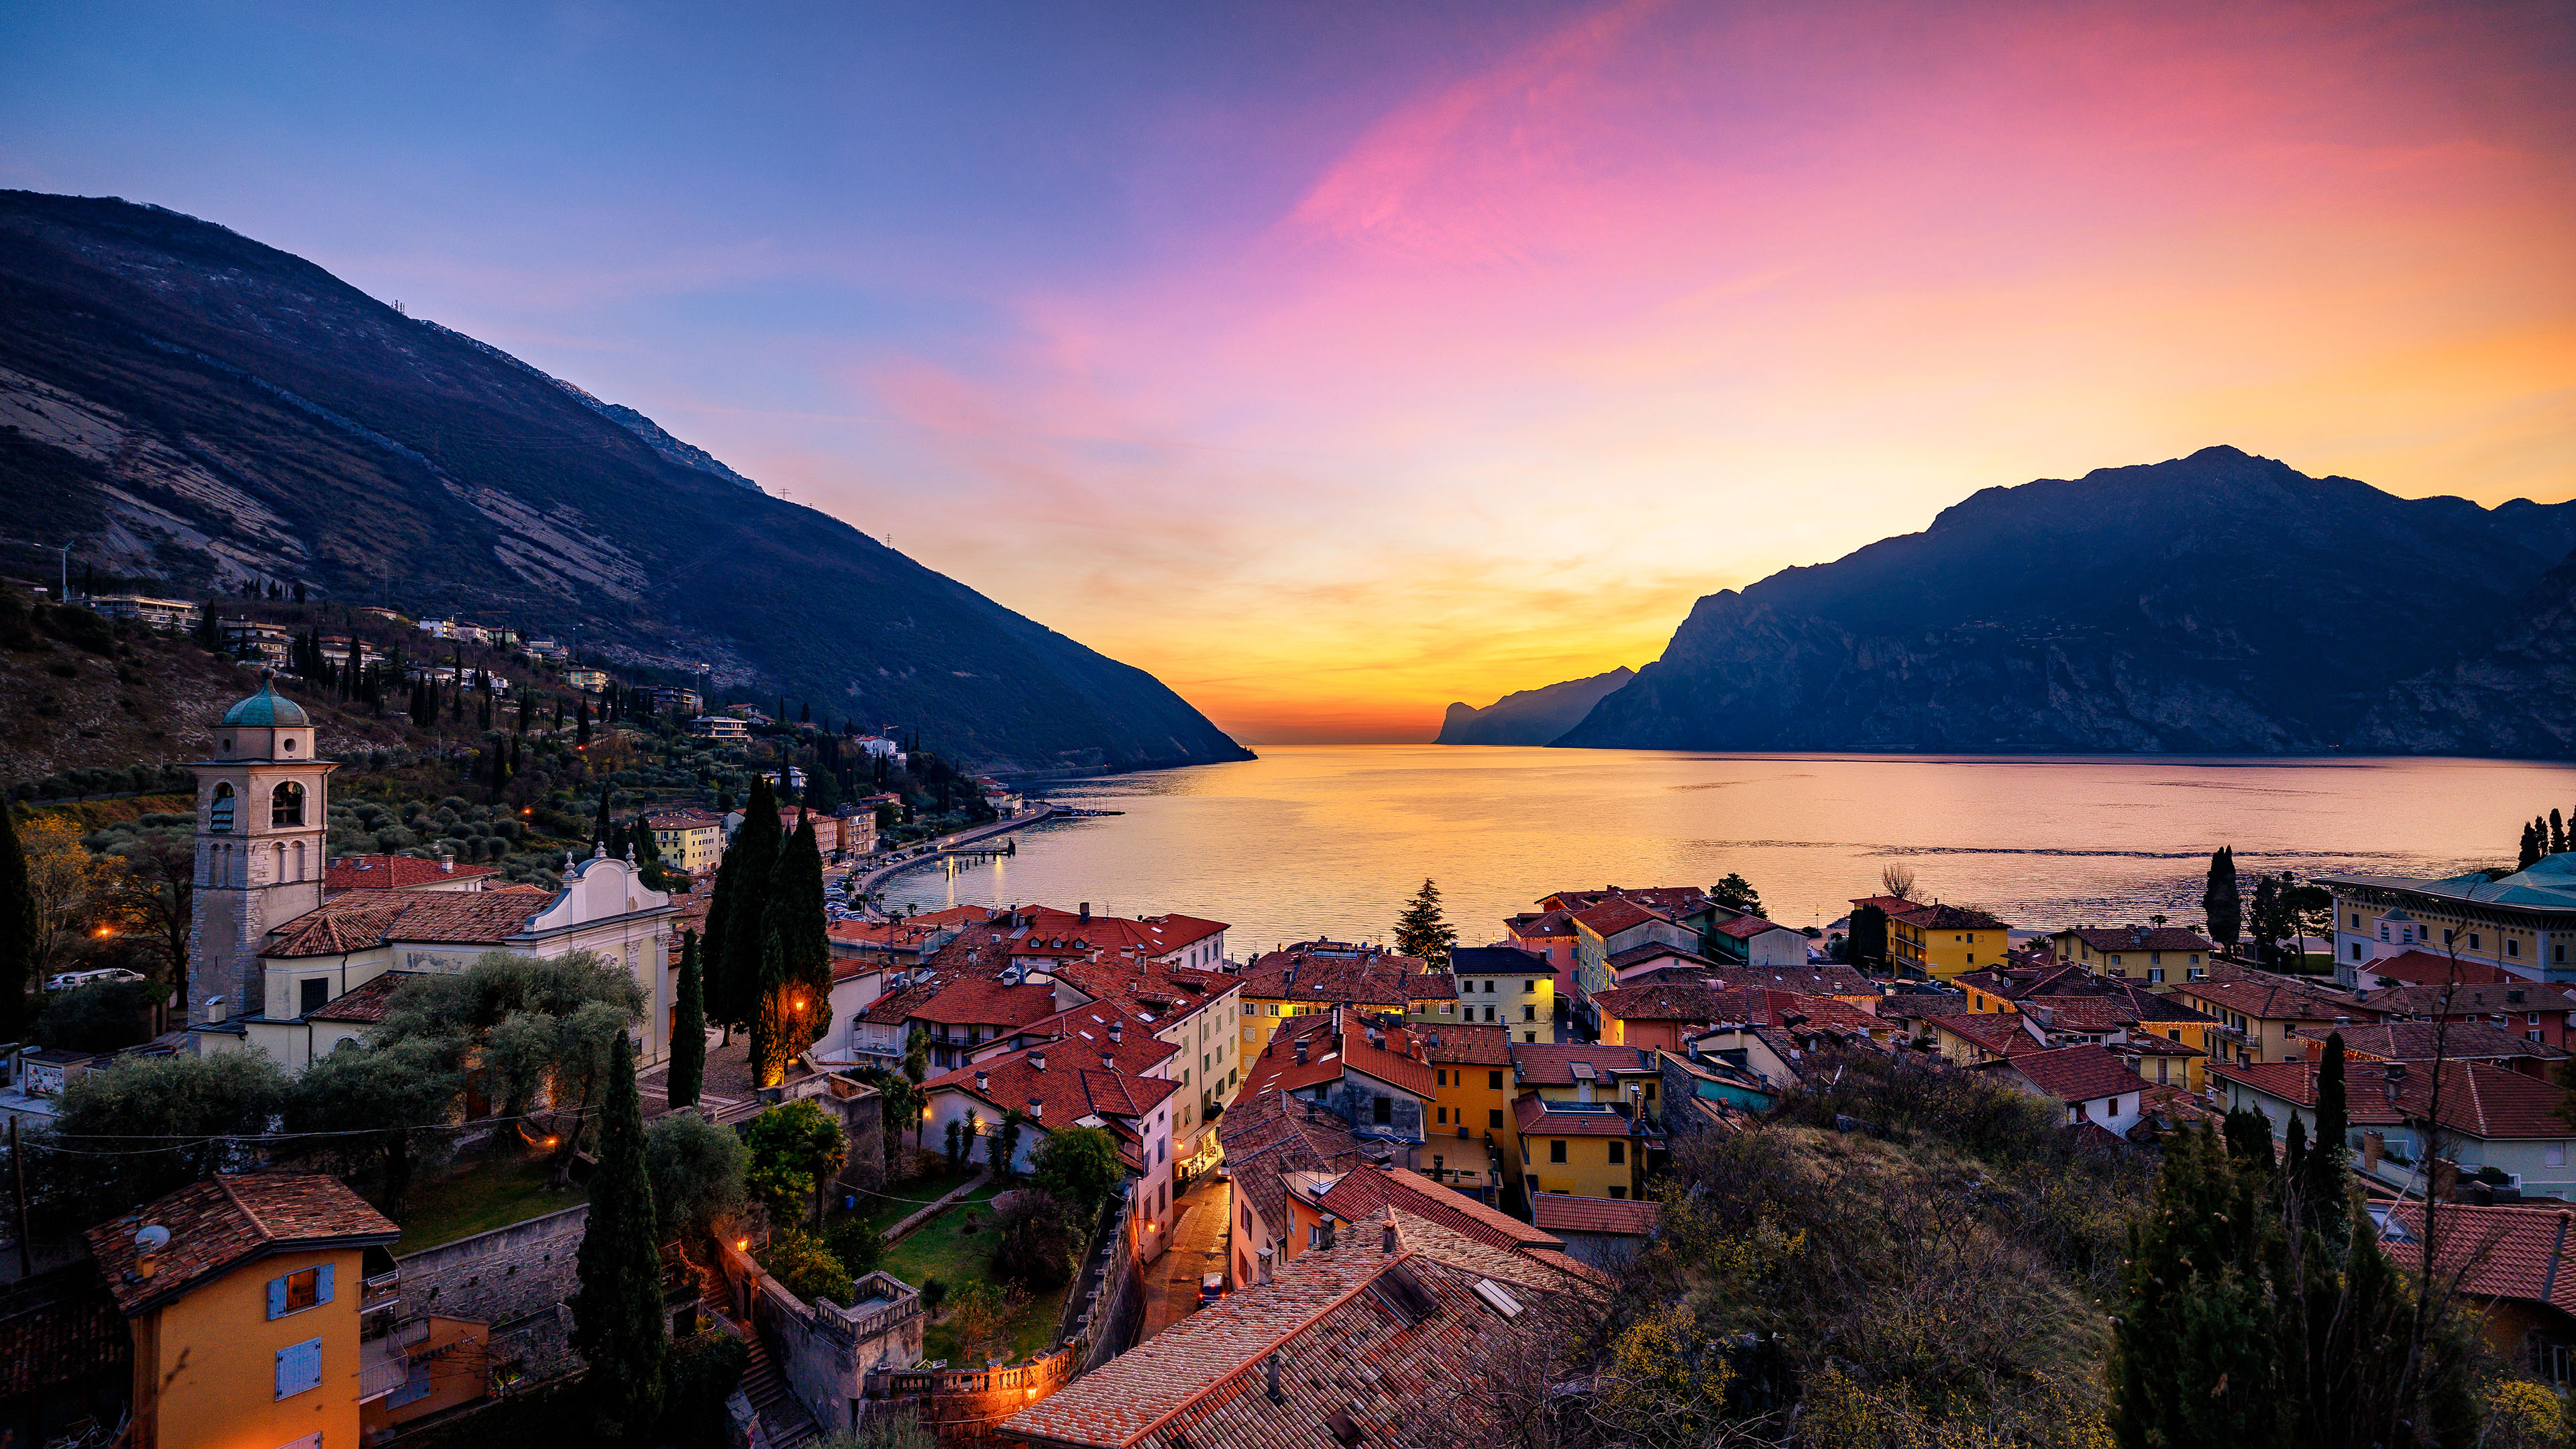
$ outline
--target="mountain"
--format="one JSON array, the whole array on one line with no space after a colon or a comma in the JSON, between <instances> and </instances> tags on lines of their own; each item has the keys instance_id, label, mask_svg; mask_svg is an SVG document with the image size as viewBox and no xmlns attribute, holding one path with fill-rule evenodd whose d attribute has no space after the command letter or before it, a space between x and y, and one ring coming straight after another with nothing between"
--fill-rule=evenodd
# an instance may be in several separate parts
<instances>
[{"instance_id":1,"label":"mountain","mask_svg":"<svg viewBox=\"0 0 2576 1449\"><path fill-rule=\"evenodd\" d=\"M1454 745L1506 745L1537 746L1549 744L1582 719L1598 700L1626 684L1636 673L1624 665L1611 671L1587 678L1509 694L1481 710L1459 701L1449 706L1435 743Z\"/></svg>"},{"instance_id":2,"label":"mountain","mask_svg":"<svg viewBox=\"0 0 2576 1449\"><path fill-rule=\"evenodd\" d=\"M2576 554L2544 575L2519 604L2511 625L2493 644L2451 664L2395 686L2371 712L2353 739L2354 747L2387 752L2551 758L2576 757Z\"/></svg>"},{"instance_id":3,"label":"mountain","mask_svg":"<svg viewBox=\"0 0 2576 1449\"><path fill-rule=\"evenodd\" d=\"M0 192L0 489L11 544L71 540L76 564L190 593L226 593L247 578L295 581L340 601L506 622L633 667L710 671L720 690L795 697L867 725L917 728L925 741L997 769L1130 769L1249 757L1162 683L1006 609L827 515L779 500L632 410L603 402L483 343L376 302L308 262L191 217L121 201ZM17 547L0 556L32 573L53 555Z\"/></svg>"},{"instance_id":4,"label":"mountain","mask_svg":"<svg viewBox=\"0 0 2576 1449\"><path fill-rule=\"evenodd\" d=\"M2481 656L2521 624L2536 630L2515 680L2538 678L2540 657L2567 637L2524 597L2576 546L2576 504L2515 501L2490 510L2458 498L2401 499L2346 477L2311 478L2275 461L2216 446L2182 459L1982 491L1941 513L1926 531L1879 541L1830 564L1787 569L1746 588L1700 598L1662 655L1555 742L1565 746L1753 750L2279 753L2347 748L2453 748L2441 740L2540 743L2526 712L2482 730L2458 725L2458 706L2423 696L2427 715L2402 720L2391 691Z\"/></svg>"}]
</instances>

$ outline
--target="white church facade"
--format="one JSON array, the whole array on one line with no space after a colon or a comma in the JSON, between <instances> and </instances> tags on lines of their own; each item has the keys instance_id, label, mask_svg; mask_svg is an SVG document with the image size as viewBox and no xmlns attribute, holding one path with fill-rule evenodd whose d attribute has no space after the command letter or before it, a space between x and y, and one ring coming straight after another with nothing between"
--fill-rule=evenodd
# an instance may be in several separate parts
<instances>
[{"instance_id":1,"label":"white church facade","mask_svg":"<svg viewBox=\"0 0 2576 1449\"><path fill-rule=\"evenodd\" d=\"M189 1031L199 1052L261 1049L292 1071L369 1030L402 978L419 973L458 973L492 950L552 958L586 949L627 966L649 1003L635 1033L642 1065L665 1056L678 988L670 944L678 911L666 893L646 889L635 863L602 855L568 863L560 890L514 885L467 891L425 886L343 890L325 897L323 857L329 778L337 763L316 758L313 727L301 707L276 693L265 677L260 692L232 706L216 729L216 758L198 763L196 885L190 968Z\"/></svg>"}]
</instances>

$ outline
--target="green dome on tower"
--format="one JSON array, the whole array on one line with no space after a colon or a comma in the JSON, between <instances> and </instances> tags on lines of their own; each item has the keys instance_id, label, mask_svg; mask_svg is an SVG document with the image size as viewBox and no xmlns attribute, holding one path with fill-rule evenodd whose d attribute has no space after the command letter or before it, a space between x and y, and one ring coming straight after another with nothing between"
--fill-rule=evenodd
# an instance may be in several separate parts
<instances>
[{"instance_id":1,"label":"green dome on tower","mask_svg":"<svg viewBox=\"0 0 2576 1449\"><path fill-rule=\"evenodd\" d=\"M222 717L221 726L228 727L272 728L308 726L309 721L305 711L296 703L275 693L273 686L274 670L262 670L262 686L258 692L234 704Z\"/></svg>"}]
</instances>

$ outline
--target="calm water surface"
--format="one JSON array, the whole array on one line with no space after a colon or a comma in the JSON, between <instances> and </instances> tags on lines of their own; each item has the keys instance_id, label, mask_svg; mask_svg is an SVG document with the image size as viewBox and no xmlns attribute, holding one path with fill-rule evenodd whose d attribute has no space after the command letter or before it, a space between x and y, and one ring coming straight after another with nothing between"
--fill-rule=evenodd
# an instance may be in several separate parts
<instances>
[{"instance_id":1,"label":"calm water surface","mask_svg":"<svg viewBox=\"0 0 2576 1449\"><path fill-rule=\"evenodd\" d=\"M1062 784L1048 792L1057 801L1126 813L1023 830L1017 857L990 865L918 869L891 882L889 899L920 905L1044 903L1132 915L1173 910L1229 921L1234 955L1313 935L1385 939L1402 902L1426 875L1437 880L1466 942L1496 939L1500 921L1554 888L1709 883L1734 870L1755 883L1773 920L1800 927L1833 921L1895 861L1916 871L1918 897L1984 906L2018 927L2127 922L2158 912L2194 921L2208 851L2233 843L2241 869L2436 874L2511 862L2522 820L2576 803L2576 766L2458 759L2271 759L1732 755L1424 746L1265 748L1261 760Z\"/></svg>"}]
</instances>

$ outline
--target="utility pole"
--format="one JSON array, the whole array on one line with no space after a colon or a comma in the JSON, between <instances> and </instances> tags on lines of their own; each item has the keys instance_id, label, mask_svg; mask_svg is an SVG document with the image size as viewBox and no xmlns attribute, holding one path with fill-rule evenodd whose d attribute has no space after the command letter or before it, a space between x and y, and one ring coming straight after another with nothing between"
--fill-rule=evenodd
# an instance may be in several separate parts
<instances>
[{"instance_id":1,"label":"utility pole","mask_svg":"<svg viewBox=\"0 0 2576 1449\"><path fill-rule=\"evenodd\" d=\"M12 1165L17 1223L18 1250L22 1281L33 1276L30 1239L32 1235L25 1181L23 1153L20 1147L19 1122L13 1114L8 1125L8 1144Z\"/></svg>"}]
</instances>

